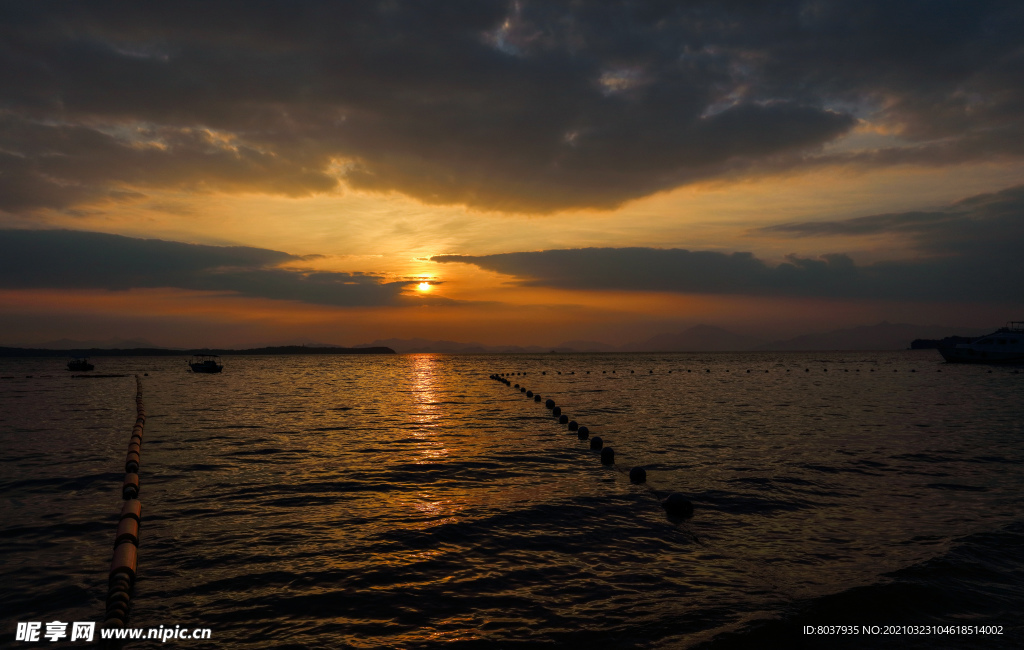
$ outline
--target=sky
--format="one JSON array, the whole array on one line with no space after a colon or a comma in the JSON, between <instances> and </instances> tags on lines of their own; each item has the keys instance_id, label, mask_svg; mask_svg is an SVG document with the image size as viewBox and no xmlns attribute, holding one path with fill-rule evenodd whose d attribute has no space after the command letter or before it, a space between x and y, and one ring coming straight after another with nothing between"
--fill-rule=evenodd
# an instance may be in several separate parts
<instances>
[{"instance_id":1,"label":"sky","mask_svg":"<svg viewBox=\"0 0 1024 650\"><path fill-rule=\"evenodd\" d=\"M1019 2L731 1L698 2L468 1L0 2L0 345L27 345L59 339L137 338L176 347L237 347L302 341L354 345L393 337L544 346L581 339L621 344L705 323L767 340L889 321L964 328L993 328L1024 317L1024 9Z\"/></svg>"}]
</instances>

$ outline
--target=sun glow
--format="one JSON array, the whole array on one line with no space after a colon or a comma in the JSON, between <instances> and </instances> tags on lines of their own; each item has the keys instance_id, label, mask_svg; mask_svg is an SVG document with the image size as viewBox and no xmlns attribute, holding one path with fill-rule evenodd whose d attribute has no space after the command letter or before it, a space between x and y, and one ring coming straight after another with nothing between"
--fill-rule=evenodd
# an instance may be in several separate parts
<instances>
[{"instance_id":1,"label":"sun glow","mask_svg":"<svg viewBox=\"0 0 1024 650\"><path fill-rule=\"evenodd\" d=\"M422 282L417 285L417 290L421 292L429 292L433 286L428 282Z\"/></svg>"}]
</instances>

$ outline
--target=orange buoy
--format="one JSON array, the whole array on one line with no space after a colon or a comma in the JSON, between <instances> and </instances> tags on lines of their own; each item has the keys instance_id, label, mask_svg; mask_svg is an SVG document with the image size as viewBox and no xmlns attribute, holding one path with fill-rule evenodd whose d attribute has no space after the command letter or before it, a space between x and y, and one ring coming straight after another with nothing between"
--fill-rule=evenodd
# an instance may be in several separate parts
<instances>
[{"instance_id":1,"label":"orange buoy","mask_svg":"<svg viewBox=\"0 0 1024 650\"><path fill-rule=\"evenodd\" d=\"M134 544L128 543L122 543L116 546L110 569L109 580L113 585L117 574L125 574L129 580L129 584L134 582L136 574L138 555L138 549Z\"/></svg>"},{"instance_id":2,"label":"orange buoy","mask_svg":"<svg viewBox=\"0 0 1024 650\"><path fill-rule=\"evenodd\" d=\"M114 545L115 547L123 542L129 542L138 547L139 539L139 521L131 517L121 518L116 532Z\"/></svg>"},{"instance_id":3,"label":"orange buoy","mask_svg":"<svg viewBox=\"0 0 1024 650\"><path fill-rule=\"evenodd\" d=\"M140 491L140 485L138 473L126 473L122 488L122 495L124 500L137 499Z\"/></svg>"},{"instance_id":4,"label":"orange buoy","mask_svg":"<svg viewBox=\"0 0 1024 650\"><path fill-rule=\"evenodd\" d=\"M141 502L136 499L132 499L124 501L120 515L120 518L124 518L129 517L141 522Z\"/></svg>"}]
</instances>

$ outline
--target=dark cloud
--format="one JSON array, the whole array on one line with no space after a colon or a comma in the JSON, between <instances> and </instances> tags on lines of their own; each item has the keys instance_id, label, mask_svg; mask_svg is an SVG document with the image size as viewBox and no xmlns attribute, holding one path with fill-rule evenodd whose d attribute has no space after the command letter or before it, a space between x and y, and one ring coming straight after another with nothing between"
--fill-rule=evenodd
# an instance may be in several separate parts
<instances>
[{"instance_id":1,"label":"dark cloud","mask_svg":"<svg viewBox=\"0 0 1024 650\"><path fill-rule=\"evenodd\" d=\"M975 196L934 211L876 215L840 221L787 224L760 229L763 234L802 236L900 235L907 238L917 254L914 259L858 265L845 254L830 254L814 260L790 255L785 263L772 266L750 254L643 248L600 248L522 252L480 256L447 255L430 258L437 262L463 262L516 277L525 285L597 290L608 289L761 295L774 295L911 300L979 300L1024 304L1024 254L1024 185L997 193Z\"/></svg>"},{"instance_id":2,"label":"dark cloud","mask_svg":"<svg viewBox=\"0 0 1024 650\"><path fill-rule=\"evenodd\" d=\"M66 207L84 201L107 197L122 199L140 194L107 188L125 186L156 186L166 188L244 190L257 187L262 191L293 195L332 189L337 181L320 170L314 170L271 151L262 151L231 138L223 139L207 130L185 127L138 127L126 132L105 133L88 126L65 124L46 124L9 114L0 114L0 143L7 151L0 151L0 210L11 212L33 207Z\"/></svg>"},{"instance_id":3,"label":"dark cloud","mask_svg":"<svg viewBox=\"0 0 1024 650\"><path fill-rule=\"evenodd\" d=\"M637 247L633 248L599 248L510 253L481 256L445 255L431 258L438 263L462 262L517 277L523 285L589 290L629 290L731 295L912 300L967 300L1024 302L1024 293L1018 283L993 278L1020 277L1024 272L1024 263L1007 260L1003 264L965 263L960 260L937 260L888 262L859 266L846 254L828 254L816 259L789 256L786 262L772 266L748 253L726 253Z\"/></svg>"},{"instance_id":4,"label":"dark cloud","mask_svg":"<svg viewBox=\"0 0 1024 650\"><path fill-rule=\"evenodd\" d=\"M899 130L908 146L844 156L864 164L956 162L981 156L1021 154L1023 150L1024 56L1019 35L1024 27L1024 4L1001 2L908 2L799 0L776 2L570 2L483 0L444 2L224 1L220 2L0 2L0 210L69 206L116 189L166 185L302 195L332 189L339 178L352 187L406 193L422 200L508 210L549 210L580 206L605 207L707 176L822 160L818 148L849 130L860 116Z\"/></svg>"},{"instance_id":5,"label":"dark cloud","mask_svg":"<svg viewBox=\"0 0 1024 650\"><path fill-rule=\"evenodd\" d=\"M756 233L797 237L814 236L854 236L887 235L903 237L922 254L930 256L951 256L963 262L973 260L991 267L1004 263L1006 272L1019 271L1023 268L1018 260L1024 259L1020 252L1024 246L1024 184L998 192L974 196L934 210L874 215L843 220L781 224L758 229Z\"/></svg>"},{"instance_id":6,"label":"dark cloud","mask_svg":"<svg viewBox=\"0 0 1024 650\"><path fill-rule=\"evenodd\" d=\"M237 295L341 306L369 306L402 304L401 293L412 281L385 282L380 276L368 274L293 270L279 265L298 262L302 258L282 252L259 248L210 246L68 230L0 230L0 287L12 289L86 289L125 290L135 288L178 288L192 290L233 292Z\"/></svg>"}]
</instances>

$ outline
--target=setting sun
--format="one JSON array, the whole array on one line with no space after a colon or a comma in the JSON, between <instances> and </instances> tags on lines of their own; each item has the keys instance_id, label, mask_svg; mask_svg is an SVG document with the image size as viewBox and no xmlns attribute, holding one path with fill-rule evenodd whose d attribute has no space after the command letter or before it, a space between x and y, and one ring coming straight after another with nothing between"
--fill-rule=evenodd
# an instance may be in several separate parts
<instances>
[{"instance_id":1,"label":"setting sun","mask_svg":"<svg viewBox=\"0 0 1024 650\"><path fill-rule=\"evenodd\" d=\"M422 282L417 285L417 290L421 292L429 292L433 286L428 282Z\"/></svg>"}]
</instances>

